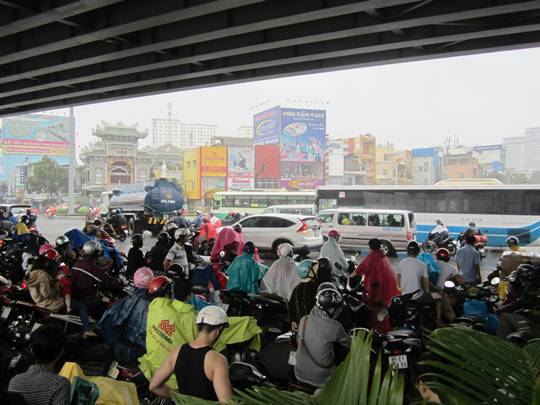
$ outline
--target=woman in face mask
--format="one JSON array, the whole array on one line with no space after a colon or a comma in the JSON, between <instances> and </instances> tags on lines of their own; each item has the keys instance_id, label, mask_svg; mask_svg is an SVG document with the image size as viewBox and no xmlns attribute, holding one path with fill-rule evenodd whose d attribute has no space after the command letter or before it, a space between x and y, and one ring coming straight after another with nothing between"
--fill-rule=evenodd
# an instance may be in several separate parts
<instances>
[{"instance_id":1,"label":"woman in face mask","mask_svg":"<svg viewBox=\"0 0 540 405\"><path fill-rule=\"evenodd\" d=\"M296 330L299 322L302 317L310 313L311 310L315 304L315 299L320 282L317 277L317 273L319 268L319 262L308 259L301 261L297 268L297 273L301 281L294 289L291 295L289 305L289 317L291 321L291 329Z\"/></svg>"},{"instance_id":2,"label":"woman in face mask","mask_svg":"<svg viewBox=\"0 0 540 405\"><path fill-rule=\"evenodd\" d=\"M279 245L277 249L278 259L272 265L262 280L261 287L261 292L266 292L280 296L288 301L294 289L301 281L297 273L297 267L292 258L293 254L293 247L288 243L284 243Z\"/></svg>"}]
</instances>

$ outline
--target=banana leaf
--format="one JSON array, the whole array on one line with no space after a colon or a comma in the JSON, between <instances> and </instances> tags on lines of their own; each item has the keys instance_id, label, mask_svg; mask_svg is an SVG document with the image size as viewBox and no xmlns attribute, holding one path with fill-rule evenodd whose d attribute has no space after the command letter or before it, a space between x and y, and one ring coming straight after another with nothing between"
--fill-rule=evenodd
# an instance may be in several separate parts
<instances>
[{"instance_id":1,"label":"banana leaf","mask_svg":"<svg viewBox=\"0 0 540 405\"><path fill-rule=\"evenodd\" d=\"M317 395L311 395L301 392L295 392L263 387L254 387L243 392L236 390L235 394L230 403L236 405L264 405L268 404L281 405L310 405L343 404L394 405L403 405L403 399L404 385L402 376L389 369L383 376L381 358L377 357L371 380L370 375L372 356L371 348L372 334L361 331L353 339L350 352L345 360L336 370L331 379ZM215 402L202 400L177 393L173 393L173 399L177 405L200 405L215 404Z\"/></svg>"},{"instance_id":2,"label":"banana leaf","mask_svg":"<svg viewBox=\"0 0 540 405\"><path fill-rule=\"evenodd\" d=\"M523 348L516 346L497 337L467 328L457 326L435 330L429 337L427 345L430 351L442 360L426 360L421 363L431 367L434 371L422 377L429 387L443 397L449 399L456 404L521 404L525 405L540 404L540 341L531 342Z\"/></svg>"}]
</instances>

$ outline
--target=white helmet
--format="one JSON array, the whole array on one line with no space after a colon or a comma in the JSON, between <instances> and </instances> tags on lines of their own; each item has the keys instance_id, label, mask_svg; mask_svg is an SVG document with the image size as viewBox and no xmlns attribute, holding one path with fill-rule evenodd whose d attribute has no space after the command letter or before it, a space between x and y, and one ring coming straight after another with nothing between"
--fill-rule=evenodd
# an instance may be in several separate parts
<instances>
[{"instance_id":1,"label":"white helmet","mask_svg":"<svg viewBox=\"0 0 540 405\"><path fill-rule=\"evenodd\" d=\"M182 239L180 238L188 239L191 234L190 230L186 228L180 228L176 230L174 234L174 239L177 240Z\"/></svg>"},{"instance_id":2,"label":"white helmet","mask_svg":"<svg viewBox=\"0 0 540 405\"><path fill-rule=\"evenodd\" d=\"M221 326L219 325L229 326L227 314L221 307L215 306L208 306L201 309L197 315L196 320L196 325L205 324L212 326Z\"/></svg>"},{"instance_id":3,"label":"white helmet","mask_svg":"<svg viewBox=\"0 0 540 405\"><path fill-rule=\"evenodd\" d=\"M290 256L292 257L293 250L293 246L291 244L287 243L283 243L278 246L277 251L278 256L283 257Z\"/></svg>"}]
</instances>

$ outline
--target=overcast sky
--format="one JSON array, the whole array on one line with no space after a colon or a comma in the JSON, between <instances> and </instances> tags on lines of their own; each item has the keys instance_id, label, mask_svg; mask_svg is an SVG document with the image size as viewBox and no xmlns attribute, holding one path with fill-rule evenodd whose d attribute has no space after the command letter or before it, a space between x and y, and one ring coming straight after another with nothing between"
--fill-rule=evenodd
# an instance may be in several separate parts
<instances>
[{"instance_id":1,"label":"overcast sky","mask_svg":"<svg viewBox=\"0 0 540 405\"><path fill-rule=\"evenodd\" d=\"M439 145L446 136L459 136L462 144L475 145L500 143L503 137L522 135L526 127L540 126L540 47L524 50L450 58L356 69L239 84L89 105L75 108L77 130L81 146L94 140L91 131L101 120L131 124L138 123L140 129L148 129L149 134L144 144L151 144L151 119L167 117L167 104L171 101L173 117L184 121L218 125L218 134L235 136L238 126L251 125L253 112L279 104L294 107L327 108L327 132L333 137L348 137L369 132L377 137L377 143L393 142L396 147L407 148ZM303 100L301 103L286 100Z\"/></svg>"}]
</instances>

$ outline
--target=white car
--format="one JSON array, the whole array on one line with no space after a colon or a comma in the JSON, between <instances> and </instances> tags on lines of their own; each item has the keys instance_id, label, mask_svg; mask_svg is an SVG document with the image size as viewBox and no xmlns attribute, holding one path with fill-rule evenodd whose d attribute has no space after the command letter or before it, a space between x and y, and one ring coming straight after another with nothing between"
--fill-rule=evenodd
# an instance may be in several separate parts
<instances>
[{"instance_id":1,"label":"white car","mask_svg":"<svg viewBox=\"0 0 540 405\"><path fill-rule=\"evenodd\" d=\"M268 251L276 252L278 245L282 243L290 243L294 248L294 252L308 252L319 249L323 244L323 239L320 230L308 223L302 220L299 216L291 214L261 214L259 215L251 215L237 222L242 225L242 231L246 241L250 240L254 242L257 248Z\"/></svg>"}]
</instances>

